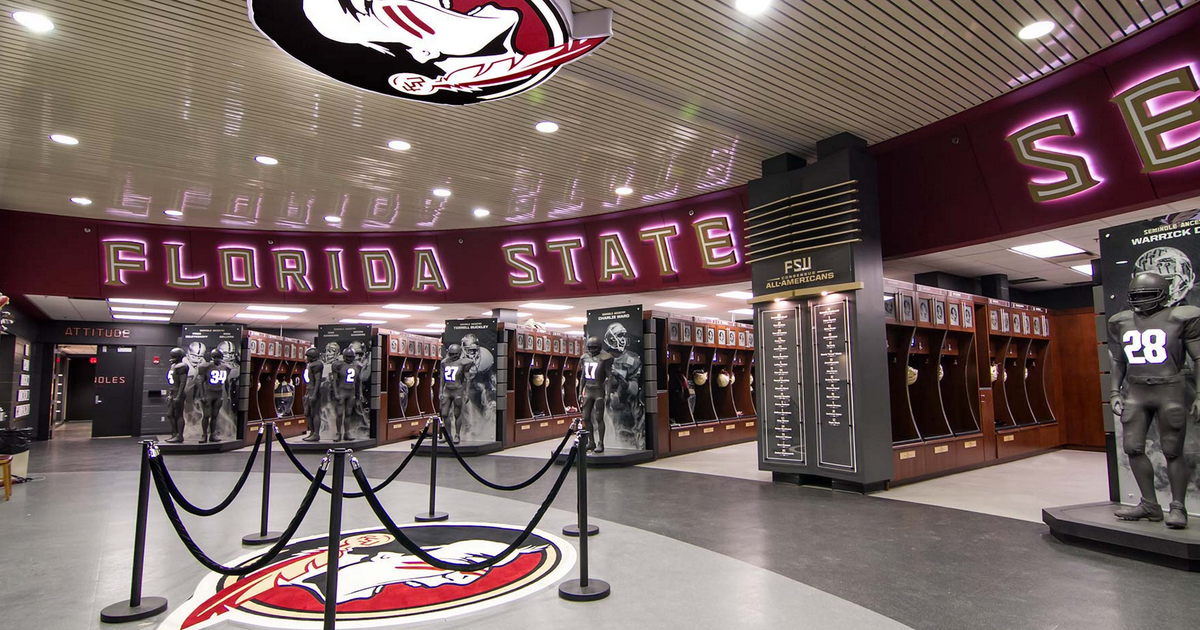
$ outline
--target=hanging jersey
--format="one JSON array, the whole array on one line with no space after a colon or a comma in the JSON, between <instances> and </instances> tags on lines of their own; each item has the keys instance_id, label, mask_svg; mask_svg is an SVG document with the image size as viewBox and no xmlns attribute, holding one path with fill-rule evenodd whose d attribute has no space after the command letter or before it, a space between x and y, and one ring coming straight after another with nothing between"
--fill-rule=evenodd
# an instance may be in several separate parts
<instances>
[{"instance_id":1,"label":"hanging jersey","mask_svg":"<svg viewBox=\"0 0 1200 630\"><path fill-rule=\"evenodd\" d=\"M1126 376L1143 377L1171 377L1180 374L1190 350L1193 354L1200 350L1200 308L1189 306L1178 306L1161 310L1150 315L1143 315L1131 310L1122 311L1109 319L1109 341L1114 360L1127 364Z\"/></svg>"}]
</instances>

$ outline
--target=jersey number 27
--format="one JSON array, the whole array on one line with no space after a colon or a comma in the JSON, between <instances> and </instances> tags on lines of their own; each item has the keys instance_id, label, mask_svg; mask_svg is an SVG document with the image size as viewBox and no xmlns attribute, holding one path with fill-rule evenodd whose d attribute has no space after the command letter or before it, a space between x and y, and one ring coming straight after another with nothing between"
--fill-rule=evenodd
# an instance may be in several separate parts
<instances>
[{"instance_id":1,"label":"jersey number 27","mask_svg":"<svg viewBox=\"0 0 1200 630\"><path fill-rule=\"evenodd\" d=\"M1126 356L1130 364L1160 364L1166 361L1168 357L1165 346L1167 341L1166 333L1160 329L1151 329L1145 331L1131 330L1126 332L1122 339Z\"/></svg>"},{"instance_id":2,"label":"jersey number 27","mask_svg":"<svg viewBox=\"0 0 1200 630\"><path fill-rule=\"evenodd\" d=\"M450 366L444 368L444 380L450 382L455 382L457 378L457 375L460 369L460 366Z\"/></svg>"}]
</instances>

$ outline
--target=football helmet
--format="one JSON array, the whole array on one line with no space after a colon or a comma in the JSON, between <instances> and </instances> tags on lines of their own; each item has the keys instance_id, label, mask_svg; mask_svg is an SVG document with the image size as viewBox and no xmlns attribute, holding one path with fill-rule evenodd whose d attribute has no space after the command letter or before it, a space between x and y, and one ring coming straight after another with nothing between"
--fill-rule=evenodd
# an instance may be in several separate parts
<instances>
[{"instance_id":1,"label":"football helmet","mask_svg":"<svg viewBox=\"0 0 1200 630\"><path fill-rule=\"evenodd\" d=\"M907 366L906 373L906 383L909 387L916 383L919 377L919 371L915 368L911 366Z\"/></svg>"},{"instance_id":2,"label":"football helmet","mask_svg":"<svg viewBox=\"0 0 1200 630\"><path fill-rule=\"evenodd\" d=\"M457 344L451 344L446 350L446 358L453 361L457 361L462 355L462 347Z\"/></svg>"},{"instance_id":3,"label":"football helmet","mask_svg":"<svg viewBox=\"0 0 1200 630\"><path fill-rule=\"evenodd\" d=\"M210 358L213 363L220 363L224 357L224 353L219 349L213 349L210 353Z\"/></svg>"},{"instance_id":4,"label":"football helmet","mask_svg":"<svg viewBox=\"0 0 1200 630\"><path fill-rule=\"evenodd\" d=\"M1194 285L1196 279L1192 263L1187 255L1180 250L1172 247L1156 247L1141 254L1135 263L1135 275L1142 272L1152 272L1165 278L1169 284L1168 291L1169 297L1164 306L1174 306L1184 301Z\"/></svg>"},{"instance_id":5,"label":"football helmet","mask_svg":"<svg viewBox=\"0 0 1200 630\"><path fill-rule=\"evenodd\" d=\"M1128 300L1131 307L1134 311L1141 313L1153 312L1162 307L1167 306L1171 297L1171 282L1163 276L1157 273L1149 271L1144 271L1136 274L1130 284L1128 294Z\"/></svg>"},{"instance_id":6,"label":"football helmet","mask_svg":"<svg viewBox=\"0 0 1200 630\"><path fill-rule=\"evenodd\" d=\"M207 349L204 343L197 341L189 344L187 352L188 358L194 363L198 364L202 362Z\"/></svg>"},{"instance_id":7,"label":"football helmet","mask_svg":"<svg viewBox=\"0 0 1200 630\"><path fill-rule=\"evenodd\" d=\"M341 357L344 362L349 363L355 362L356 358L355 353L353 349L349 347L342 351Z\"/></svg>"},{"instance_id":8,"label":"football helmet","mask_svg":"<svg viewBox=\"0 0 1200 630\"><path fill-rule=\"evenodd\" d=\"M589 353L594 354L598 354L601 350L601 342L598 337L592 336L587 339L586 343L586 347Z\"/></svg>"},{"instance_id":9,"label":"football helmet","mask_svg":"<svg viewBox=\"0 0 1200 630\"><path fill-rule=\"evenodd\" d=\"M628 343L626 328L620 323L613 323L608 328L605 334L604 343L619 353L625 351Z\"/></svg>"},{"instance_id":10,"label":"football helmet","mask_svg":"<svg viewBox=\"0 0 1200 630\"><path fill-rule=\"evenodd\" d=\"M318 360L320 356L319 350L314 347L311 347L306 350L305 356L306 360L310 363L314 362Z\"/></svg>"},{"instance_id":11,"label":"football helmet","mask_svg":"<svg viewBox=\"0 0 1200 630\"><path fill-rule=\"evenodd\" d=\"M469 358L473 360L477 360L480 352L479 342L477 336L473 334L467 334L462 338L461 343L463 353Z\"/></svg>"},{"instance_id":12,"label":"football helmet","mask_svg":"<svg viewBox=\"0 0 1200 630\"><path fill-rule=\"evenodd\" d=\"M183 360L186 355L185 351L181 348L176 347L171 350L170 355L170 360L173 362L179 362Z\"/></svg>"},{"instance_id":13,"label":"football helmet","mask_svg":"<svg viewBox=\"0 0 1200 630\"><path fill-rule=\"evenodd\" d=\"M693 383L697 386L703 386L708 380L708 373L702 370L698 370L693 373Z\"/></svg>"},{"instance_id":14,"label":"football helmet","mask_svg":"<svg viewBox=\"0 0 1200 630\"><path fill-rule=\"evenodd\" d=\"M723 371L719 372L716 378L716 383L719 388L724 388L731 384L731 380L729 372Z\"/></svg>"}]
</instances>

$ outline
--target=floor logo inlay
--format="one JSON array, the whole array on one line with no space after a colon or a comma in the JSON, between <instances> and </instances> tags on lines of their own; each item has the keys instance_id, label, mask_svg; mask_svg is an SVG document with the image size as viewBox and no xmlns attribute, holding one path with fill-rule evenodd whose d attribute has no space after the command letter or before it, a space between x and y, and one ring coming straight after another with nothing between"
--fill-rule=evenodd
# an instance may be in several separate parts
<instances>
[{"instance_id":1,"label":"floor logo inlay","mask_svg":"<svg viewBox=\"0 0 1200 630\"><path fill-rule=\"evenodd\" d=\"M565 578L576 562L575 549L557 537L535 530L523 547L496 566L477 572L444 571L433 567L408 553L382 527L344 533L341 538L337 595L339 629L383 628L465 614L519 599ZM321 629L326 597L326 535L297 540L284 549L278 561L264 569L241 578L209 574L200 583L192 598L171 614L159 630L196 630L219 627L223 624L287 630ZM447 563L477 563L495 556L509 545L523 530L512 526L491 524L440 523L404 525L404 533L431 555ZM234 564L250 563L262 555L262 550L239 558Z\"/></svg>"}]
</instances>

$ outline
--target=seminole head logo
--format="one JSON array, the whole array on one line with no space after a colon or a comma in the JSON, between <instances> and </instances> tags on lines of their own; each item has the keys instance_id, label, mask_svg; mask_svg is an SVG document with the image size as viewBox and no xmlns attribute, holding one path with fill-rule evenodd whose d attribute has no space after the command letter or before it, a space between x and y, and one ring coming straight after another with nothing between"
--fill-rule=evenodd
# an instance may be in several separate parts
<instances>
[{"instance_id":1,"label":"seminole head logo","mask_svg":"<svg viewBox=\"0 0 1200 630\"><path fill-rule=\"evenodd\" d=\"M516 599L558 581L572 568L575 559L573 547L552 536L535 531L526 544L489 569L471 572L437 569L405 550L386 530L374 529L343 534L338 551L338 585L336 594L325 592L328 569L324 535L292 543L274 564L241 578L211 574L203 580L192 598L165 621L159 630L198 630L230 626L318 630L322 625L325 602L334 597L338 610L338 628L357 629L392 627L399 624L432 620L472 612ZM443 562L459 564L478 563L498 556L521 531L508 526L476 524L423 524L404 526L405 534L418 543L425 552ZM255 560L259 552L238 560L243 563Z\"/></svg>"},{"instance_id":2,"label":"seminole head logo","mask_svg":"<svg viewBox=\"0 0 1200 630\"><path fill-rule=\"evenodd\" d=\"M550 78L561 66L591 52L611 36L611 9L572 13L570 0L248 0L251 17L260 30L290 55L318 71L351 85L393 96L448 105L463 105L499 99L523 92Z\"/></svg>"}]
</instances>

